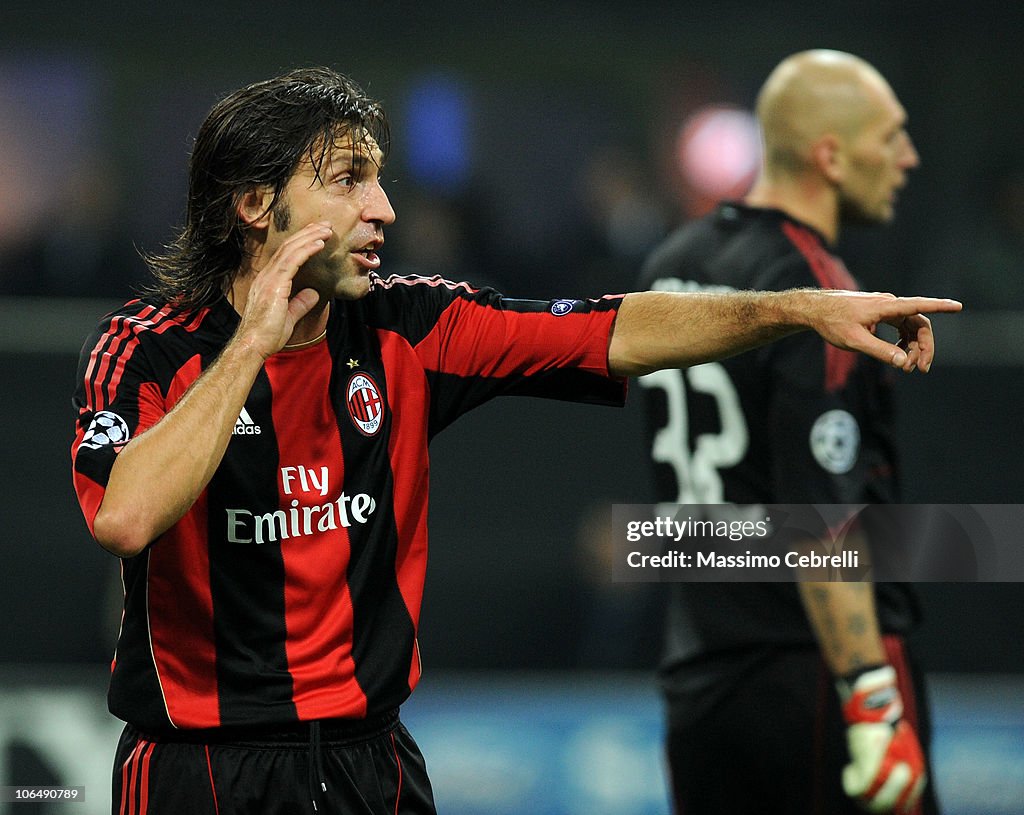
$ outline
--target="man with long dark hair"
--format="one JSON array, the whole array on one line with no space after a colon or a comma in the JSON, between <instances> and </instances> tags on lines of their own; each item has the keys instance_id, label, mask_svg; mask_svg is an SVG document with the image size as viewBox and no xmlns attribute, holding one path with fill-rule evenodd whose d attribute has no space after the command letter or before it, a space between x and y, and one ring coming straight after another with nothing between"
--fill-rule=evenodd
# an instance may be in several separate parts
<instances>
[{"instance_id":1,"label":"man with long dark hair","mask_svg":"<svg viewBox=\"0 0 1024 815\"><path fill-rule=\"evenodd\" d=\"M416 637L426 563L427 441L467 410L499 394L524 394L607 403L622 402L627 376L729 355L806 328L907 371L930 366L934 351L929 321L919 312L958 310L957 302L809 291L712 296L642 293L588 300L522 301L440 278L381 276L383 229L396 218L379 179L390 141L383 110L347 78L325 69L304 69L246 87L216 105L199 130L192 156L187 221L176 243L153 261L153 289L105 318L84 347L75 402L79 417L73 449L75 486L90 530L102 546L122 558L126 605L108 694L111 711L126 721L114 771L114 812L181 813L434 812L421 753L398 719L398 708L420 680L420 657ZM872 335L879 321L898 326L898 346Z\"/></svg>"}]
</instances>

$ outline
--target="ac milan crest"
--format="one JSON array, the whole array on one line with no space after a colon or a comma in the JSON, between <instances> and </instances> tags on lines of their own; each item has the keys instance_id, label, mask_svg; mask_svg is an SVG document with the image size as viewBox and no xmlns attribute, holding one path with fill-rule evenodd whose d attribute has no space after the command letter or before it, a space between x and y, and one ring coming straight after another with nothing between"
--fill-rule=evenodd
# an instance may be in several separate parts
<instances>
[{"instance_id":1,"label":"ac milan crest","mask_svg":"<svg viewBox=\"0 0 1024 815\"><path fill-rule=\"evenodd\" d=\"M374 436L379 430L382 423L384 408L384 403L380 390L373 379L365 373L356 373L349 379L346 391L346 398L349 414L357 429L366 436Z\"/></svg>"}]
</instances>

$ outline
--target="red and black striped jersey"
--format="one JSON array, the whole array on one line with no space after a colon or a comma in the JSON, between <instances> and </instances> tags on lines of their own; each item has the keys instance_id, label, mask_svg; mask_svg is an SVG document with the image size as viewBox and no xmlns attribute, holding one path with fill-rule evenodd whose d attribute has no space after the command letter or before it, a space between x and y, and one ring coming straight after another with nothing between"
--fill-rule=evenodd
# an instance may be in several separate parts
<instances>
[{"instance_id":1,"label":"red and black striped jersey","mask_svg":"<svg viewBox=\"0 0 1024 815\"><path fill-rule=\"evenodd\" d=\"M137 556L122 561L126 604L108 693L111 712L143 729L203 728L237 724L277 724L332 717L360 718L395 707L407 698L420 677L417 633L427 553L428 440L460 415L496 395L518 394L621 405L626 383L608 376L608 341L620 299L525 301L434 277L375 278L365 299L333 302L324 343L273 355L261 370L240 414L221 464L206 489L184 517ZM107 316L83 348L75 400L79 420L72 451L75 489L90 529L119 449L162 417L221 352L240 320L226 299L203 311L183 312L166 305L136 300Z\"/></svg>"}]
</instances>

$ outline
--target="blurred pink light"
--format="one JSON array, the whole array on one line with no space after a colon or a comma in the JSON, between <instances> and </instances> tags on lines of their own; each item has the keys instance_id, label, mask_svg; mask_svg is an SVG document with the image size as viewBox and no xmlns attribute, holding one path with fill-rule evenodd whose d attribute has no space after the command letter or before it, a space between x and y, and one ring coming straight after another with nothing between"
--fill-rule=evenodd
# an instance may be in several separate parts
<instances>
[{"instance_id":1,"label":"blurred pink light","mask_svg":"<svg viewBox=\"0 0 1024 815\"><path fill-rule=\"evenodd\" d=\"M676 144L676 156L679 169L687 184L702 195L719 199L743 194L750 186L759 168L761 151L758 127L752 113L738 109L718 106L704 107L689 118L680 129Z\"/></svg>"}]
</instances>

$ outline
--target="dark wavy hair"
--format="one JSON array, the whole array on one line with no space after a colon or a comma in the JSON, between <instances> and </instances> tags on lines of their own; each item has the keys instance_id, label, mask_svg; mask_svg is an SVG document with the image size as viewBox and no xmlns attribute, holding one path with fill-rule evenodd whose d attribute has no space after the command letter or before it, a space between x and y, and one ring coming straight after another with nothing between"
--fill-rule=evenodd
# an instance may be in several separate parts
<instances>
[{"instance_id":1,"label":"dark wavy hair","mask_svg":"<svg viewBox=\"0 0 1024 815\"><path fill-rule=\"evenodd\" d=\"M283 190L300 163L308 158L318 176L330 151L343 142L350 142L354 151L372 139L387 159L390 143L390 127L382 107L349 78L325 67L297 69L281 76L244 87L216 103L199 129L191 155L186 221L176 238L161 252L145 256L154 278L144 291L187 309L209 306L228 291L245 257L245 225L237 211L241 197L257 186L270 186L274 192L268 211L273 212Z\"/></svg>"}]
</instances>

